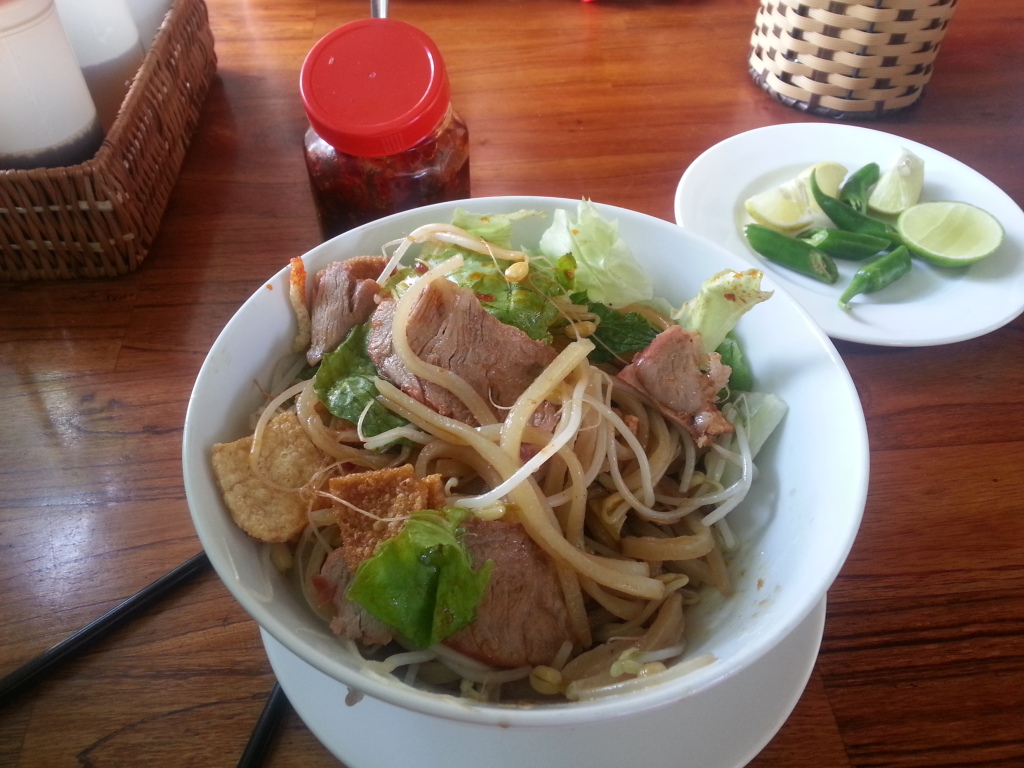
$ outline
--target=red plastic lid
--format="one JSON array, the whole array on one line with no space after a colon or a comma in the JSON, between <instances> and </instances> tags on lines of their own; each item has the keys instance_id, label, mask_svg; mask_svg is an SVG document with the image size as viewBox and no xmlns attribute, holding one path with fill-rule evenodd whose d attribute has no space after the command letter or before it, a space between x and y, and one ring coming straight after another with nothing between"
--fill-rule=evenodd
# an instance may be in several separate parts
<instances>
[{"instance_id":1,"label":"red plastic lid","mask_svg":"<svg viewBox=\"0 0 1024 768\"><path fill-rule=\"evenodd\" d=\"M445 116L450 103L450 86L443 60L437 47L425 33L410 24L389 18L368 18L341 26L326 35L312 48L303 65L300 80L301 96L311 125L318 135L341 152L364 157L382 157L403 151L415 145L431 134Z\"/></svg>"}]
</instances>

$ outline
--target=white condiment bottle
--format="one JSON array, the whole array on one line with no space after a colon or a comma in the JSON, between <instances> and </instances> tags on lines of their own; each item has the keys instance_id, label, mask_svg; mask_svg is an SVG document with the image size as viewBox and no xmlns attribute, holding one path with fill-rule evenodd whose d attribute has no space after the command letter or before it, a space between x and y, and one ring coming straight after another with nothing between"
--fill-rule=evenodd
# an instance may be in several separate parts
<instances>
[{"instance_id":1,"label":"white condiment bottle","mask_svg":"<svg viewBox=\"0 0 1024 768\"><path fill-rule=\"evenodd\" d=\"M104 130L110 130L131 84L142 62L145 53L140 42L138 30L124 0L55 0L62 21L96 105Z\"/></svg>"},{"instance_id":2,"label":"white condiment bottle","mask_svg":"<svg viewBox=\"0 0 1024 768\"><path fill-rule=\"evenodd\" d=\"M75 165L91 158L102 143L103 133L92 98L52 0L0 0L0 169L27 169Z\"/></svg>"},{"instance_id":3,"label":"white condiment bottle","mask_svg":"<svg viewBox=\"0 0 1024 768\"><path fill-rule=\"evenodd\" d=\"M148 51L172 4L172 0L125 0L127 6L132 15L137 27L141 45L144 49Z\"/></svg>"}]
</instances>

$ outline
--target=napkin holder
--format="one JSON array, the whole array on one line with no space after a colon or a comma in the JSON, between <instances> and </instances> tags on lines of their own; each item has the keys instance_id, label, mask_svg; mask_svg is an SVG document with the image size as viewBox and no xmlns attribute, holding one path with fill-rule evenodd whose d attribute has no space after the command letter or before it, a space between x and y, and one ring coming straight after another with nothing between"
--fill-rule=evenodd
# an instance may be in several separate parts
<instances>
[{"instance_id":1,"label":"napkin holder","mask_svg":"<svg viewBox=\"0 0 1024 768\"><path fill-rule=\"evenodd\" d=\"M174 0L134 79L117 118L95 157L76 166L27 170L0 170L0 280L16 281L117 276L135 270L146 257L158 229L217 64L205 0Z\"/></svg>"},{"instance_id":2,"label":"napkin holder","mask_svg":"<svg viewBox=\"0 0 1024 768\"><path fill-rule=\"evenodd\" d=\"M933 64L958 0L875 0L871 2L846 2L842 0L761 0L752 36L749 63L753 79L781 103L816 115L835 118L868 119L905 109L919 100L933 72Z\"/></svg>"}]
</instances>

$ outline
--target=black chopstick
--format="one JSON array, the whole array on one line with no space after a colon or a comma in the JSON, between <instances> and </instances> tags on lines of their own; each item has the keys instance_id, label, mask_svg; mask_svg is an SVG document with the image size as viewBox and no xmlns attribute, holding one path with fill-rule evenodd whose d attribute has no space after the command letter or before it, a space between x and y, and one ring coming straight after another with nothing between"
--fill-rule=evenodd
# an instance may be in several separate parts
<instances>
[{"instance_id":1,"label":"black chopstick","mask_svg":"<svg viewBox=\"0 0 1024 768\"><path fill-rule=\"evenodd\" d=\"M275 682L264 708L255 726L245 749L238 763L236 768L256 768L262 764L274 737L279 723L288 707L289 702L279 682Z\"/></svg>"},{"instance_id":2,"label":"black chopstick","mask_svg":"<svg viewBox=\"0 0 1024 768\"><path fill-rule=\"evenodd\" d=\"M181 565L164 575L70 636L0 680L0 707L24 688L43 678L49 671L113 629L124 621L186 581L209 567L210 563L205 552L200 552Z\"/></svg>"}]
</instances>

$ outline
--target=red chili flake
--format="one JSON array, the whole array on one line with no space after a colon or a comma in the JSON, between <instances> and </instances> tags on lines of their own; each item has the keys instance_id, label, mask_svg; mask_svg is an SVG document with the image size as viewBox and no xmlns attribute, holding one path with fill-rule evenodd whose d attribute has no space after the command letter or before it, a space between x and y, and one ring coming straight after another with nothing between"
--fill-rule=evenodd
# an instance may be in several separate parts
<instances>
[{"instance_id":1,"label":"red chili flake","mask_svg":"<svg viewBox=\"0 0 1024 768\"><path fill-rule=\"evenodd\" d=\"M362 158L339 152L312 131L306 133L305 158L322 233L325 239L380 217L428 204L470 197L470 172L468 131L462 119L455 115L447 125L411 148L383 158Z\"/></svg>"},{"instance_id":2,"label":"red chili flake","mask_svg":"<svg viewBox=\"0 0 1024 768\"><path fill-rule=\"evenodd\" d=\"M736 295L732 293L726 293L728 294L724 294L724 298L729 301L736 301L737 299Z\"/></svg>"},{"instance_id":3,"label":"red chili flake","mask_svg":"<svg viewBox=\"0 0 1024 768\"><path fill-rule=\"evenodd\" d=\"M476 297L482 302L493 302L495 299L495 295L481 294L476 294Z\"/></svg>"}]
</instances>

